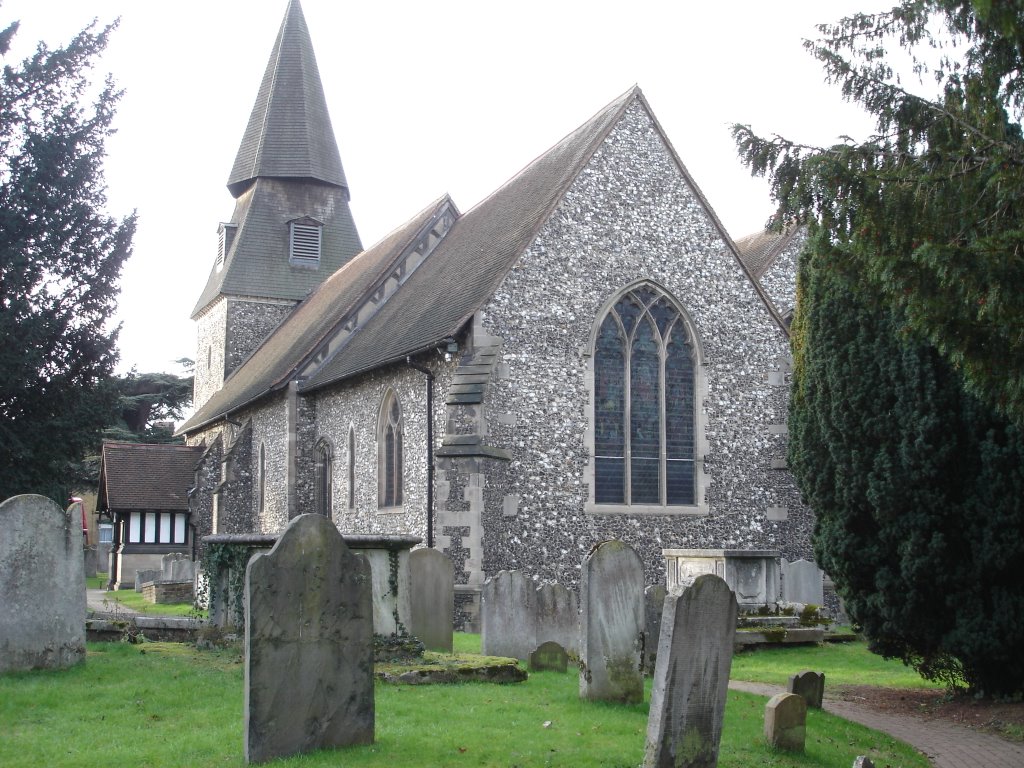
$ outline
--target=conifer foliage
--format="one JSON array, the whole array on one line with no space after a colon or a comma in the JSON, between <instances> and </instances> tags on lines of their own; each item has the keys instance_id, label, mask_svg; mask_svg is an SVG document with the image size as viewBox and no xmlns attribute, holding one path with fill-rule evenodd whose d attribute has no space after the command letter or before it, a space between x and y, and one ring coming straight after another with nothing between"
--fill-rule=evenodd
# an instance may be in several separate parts
<instances>
[{"instance_id":1,"label":"conifer foliage","mask_svg":"<svg viewBox=\"0 0 1024 768\"><path fill-rule=\"evenodd\" d=\"M802 258L799 305L794 323L796 374L791 403L789 461L804 496L818 514L814 540L816 560L834 580L852 619L862 627L874 651L915 666L927 677L992 693L1011 693L1024 689L1024 535L1024 432L964 390L959 375L932 347L903 331L903 319L859 289L860 277L843 252L830 245L827 231L816 232Z\"/></svg>"},{"instance_id":2,"label":"conifer foliage","mask_svg":"<svg viewBox=\"0 0 1024 768\"><path fill-rule=\"evenodd\" d=\"M820 28L822 38L805 44L844 97L864 107L876 121L876 134L862 142L847 141L827 148L811 147L780 137L762 138L745 125L732 127L739 151L754 173L769 176L778 205L777 222L815 219L860 267L860 275L909 328L928 341L959 371L969 389L1024 427L1024 203L1024 142L1020 124L1024 105L1024 4L975 0L906 0L887 13L854 16ZM891 68L885 48L901 47L911 57L922 80L912 83Z\"/></svg>"},{"instance_id":3,"label":"conifer foliage","mask_svg":"<svg viewBox=\"0 0 1024 768\"><path fill-rule=\"evenodd\" d=\"M130 250L135 226L134 215L120 221L107 215L102 162L119 93L109 78L91 100L89 69L106 44L113 27L89 27L62 48L52 49L41 43L23 63L6 63L0 76L0 498L31 492L46 494L62 503L66 498L68 472L114 416L118 396L109 382L116 359L116 329L108 326L116 305L119 275ZM0 32L0 54L6 58L17 23Z\"/></svg>"}]
</instances>

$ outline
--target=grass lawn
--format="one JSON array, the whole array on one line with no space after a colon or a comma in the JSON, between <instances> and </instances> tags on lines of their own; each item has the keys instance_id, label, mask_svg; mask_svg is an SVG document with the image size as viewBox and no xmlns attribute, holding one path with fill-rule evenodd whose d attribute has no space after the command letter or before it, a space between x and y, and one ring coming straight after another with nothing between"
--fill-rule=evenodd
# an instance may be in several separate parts
<instances>
[{"instance_id":1,"label":"grass lawn","mask_svg":"<svg viewBox=\"0 0 1024 768\"><path fill-rule=\"evenodd\" d=\"M122 644L90 644L86 664L61 672L43 671L0 676L0 764L7 768L44 765L107 768L111 765L149 766L243 766L243 662L237 651L199 652L190 646L170 643ZM376 742L372 745L300 756L273 764L284 766L635 766L642 763L650 692L642 705L613 705L579 701L577 674L572 670L566 674L534 673L526 683L503 686L477 683L415 687L376 685ZM775 752L764 745L761 734L765 698L730 691L719 765L725 768L768 766L779 768L848 768L857 754L870 754L877 764L900 768L925 768L927 761L913 750L881 734L816 711L808 715L807 754L798 757ZM479 637L457 635L457 650L478 650Z\"/></svg>"},{"instance_id":2,"label":"grass lawn","mask_svg":"<svg viewBox=\"0 0 1024 768\"><path fill-rule=\"evenodd\" d=\"M206 618L206 611L201 611L197 614L192 603L156 604L146 601L141 594L132 589L104 592L104 600L108 603L107 610L114 612L121 605L148 616L180 616ZM108 579L107 574L99 573L95 578L86 578L88 589L104 589Z\"/></svg>"},{"instance_id":3,"label":"grass lawn","mask_svg":"<svg viewBox=\"0 0 1024 768\"><path fill-rule=\"evenodd\" d=\"M843 643L830 643L813 646L784 646L746 651L733 657L731 679L768 683L786 687L790 675L809 669L826 673L826 690L833 685L866 685L893 688L928 688L941 689L943 685L925 680L912 668L897 660L886 660L867 651L866 643L858 641Z\"/></svg>"}]
</instances>

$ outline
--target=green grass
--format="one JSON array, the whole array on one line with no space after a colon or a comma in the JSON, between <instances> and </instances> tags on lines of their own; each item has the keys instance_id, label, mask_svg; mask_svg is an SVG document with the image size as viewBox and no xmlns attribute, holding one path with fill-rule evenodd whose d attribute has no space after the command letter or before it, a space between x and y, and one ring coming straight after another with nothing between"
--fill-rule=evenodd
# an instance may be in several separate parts
<instances>
[{"instance_id":1,"label":"green grass","mask_svg":"<svg viewBox=\"0 0 1024 768\"><path fill-rule=\"evenodd\" d=\"M758 649L737 654L733 660L731 678L786 686L789 676L808 669L826 673L826 689L833 685L863 685L893 688L929 688L942 689L942 685L924 680L914 669L894 660L887 660L869 652L864 641L843 643L831 643L812 646L784 646Z\"/></svg>"},{"instance_id":2,"label":"green grass","mask_svg":"<svg viewBox=\"0 0 1024 768\"><path fill-rule=\"evenodd\" d=\"M0 765L10 768L44 765L106 768L112 764L162 768L166 766L243 766L243 663L237 651L199 652L187 645L158 643L136 644L90 644L86 663L68 671L23 673L0 677ZM649 694L642 705L601 704L579 700L577 673L534 673L526 683L503 686L480 684L411 687L376 684L376 742L372 745L317 753L274 763L283 766L638 766L643 758ZM809 713L807 753L797 757L775 752L765 746L761 734L765 698L730 691L719 765L725 768L772 766L779 768L848 768L857 754L870 754L877 764L900 768L925 768L927 761L911 749L880 734L820 712ZM479 645L478 637L457 635L457 646Z\"/></svg>"},{"instance_id":3,"label":"green grass","mask_svg":"<svg viewBox=\"0 0 1024 768\"><path fill-rule=\"evenodd\" d=\"M86 587L89 589L105 589L108 578L108 574L104 573L97 573L96 577L86 577Z\"/></svg>"},{"instance_id":4,"label":"green grass","mask_svg":"<svg viewBox=\"0 0 1024 768\"><path fill-rule=\"evenodd\" d=\"M180 603L156 604L146 601L142 594L131 589L111 591L104 593L104 598L109 604L108 611L116 611L118 604L148 616L196 616L193 603ZM203 611L197 614L203 618L207 614Z\"/></svg>"}]
</instances>

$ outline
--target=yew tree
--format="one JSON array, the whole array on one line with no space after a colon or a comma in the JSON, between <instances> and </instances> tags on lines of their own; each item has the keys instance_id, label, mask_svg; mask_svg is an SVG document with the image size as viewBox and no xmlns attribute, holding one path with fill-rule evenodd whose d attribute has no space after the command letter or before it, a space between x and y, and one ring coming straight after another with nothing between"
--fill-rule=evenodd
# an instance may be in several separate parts
<instances>
[{"instance_id":1,"label":"yew tree","mask_svg":"<svg viewBox=\"0 0 1024 768\"><path fill-rule=\"evenodd\" d=\"M930 343L963 378L966 388L1024 426L1024 140L1020 126L1024 100L1024 4L988 0L906 0L888 13L859 14L819 28L822 37L804 44L845 98L862 106L875 119L875 134L862 141L845 140L830 147L808 146L790 138L757 136L747 125L732 127L741 156L755 174L768 175L778 207L775 223L815 220L833 242L843 244L845 257L858 265L861 279L898 316L905 327ZM896 71L886 51L898 48L912 64Z\"/></svg>"},{"instance_id":2,"label":"yew tree","mask_svg":"<svg viewBox=\"0 0 1024 768\"><path fill-rule=\"evenodd\" d=\"M6 62L16 23L0 32L0 53L6 61L0 76L0 500L19 493L43 493L62 503L67 497L69 472L115 415L118 395L110 383L117 356L117 328L112 326L122 265L130 253L136 218L117 219L105 213L104 148L120 93L109 79L95 87L89 73L113 29L89 27L63 47L51 48L42 43L21 63Z\"/></svg>"}]
</instances>

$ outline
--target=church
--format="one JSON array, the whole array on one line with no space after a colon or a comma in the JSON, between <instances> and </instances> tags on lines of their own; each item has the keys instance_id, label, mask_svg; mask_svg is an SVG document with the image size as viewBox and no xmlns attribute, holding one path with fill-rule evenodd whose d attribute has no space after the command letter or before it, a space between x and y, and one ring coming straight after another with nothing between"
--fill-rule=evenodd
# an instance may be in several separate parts
<instances>
[{"instance_id":1,"label":"church","mask_svg":"<svg viewBox=\"0 0 1024 768\"><path fill-rule=\"evenodd\" d=\"M309 34L298 0L290 0L227 184L236 204L229 221L222 223L209 277L193 313L198 329L194 414L181 428L188 444L201 449L189 513L198 533L279 533L294 516L311 511L331 518L343 533L415 534L454 561L458 621L474 626L483 580L505 568L579 588L580 561L595 544L614 537L632 544L645 562L647 583L665 583L664 548L774 549L788 559L809 558L813 512L803 505L785 460L790 361L788 324L794 305L798 234L759 233L736 241L726 232L637 87L620 95L477 205L464 212L448 195L434 200L376 244L363 247L349 208L350 193L332 128Z\"/></svg>"}]
</instances>

